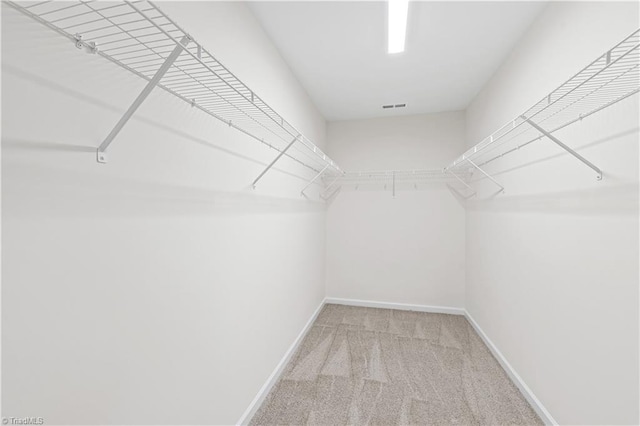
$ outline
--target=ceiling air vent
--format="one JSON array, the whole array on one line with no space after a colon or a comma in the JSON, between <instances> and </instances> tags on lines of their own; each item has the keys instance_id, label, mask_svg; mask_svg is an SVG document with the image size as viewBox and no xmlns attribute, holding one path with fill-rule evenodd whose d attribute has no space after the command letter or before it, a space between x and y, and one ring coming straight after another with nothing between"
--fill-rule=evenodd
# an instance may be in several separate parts
<instances>
[{"instance_id":1,"label":"ceiling air vent","mask_svg":"<svg viewBox=\"0 0 640 426\"><path fill-rule=\"evenodd\" d=\"M406 104L404 103L400 104L395 104L383 105L382 108L385 109L403 108L406 107Z\"/></svg>"}]
</instances>

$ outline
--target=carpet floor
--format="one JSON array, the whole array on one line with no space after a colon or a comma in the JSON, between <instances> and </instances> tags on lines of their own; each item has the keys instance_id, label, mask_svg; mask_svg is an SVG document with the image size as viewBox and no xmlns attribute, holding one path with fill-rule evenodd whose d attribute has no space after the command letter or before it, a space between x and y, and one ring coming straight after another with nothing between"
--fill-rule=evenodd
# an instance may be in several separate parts
<instances>
[{"instance_id":1,"label":"carpet floor","mask_svg":"<svg viewBox=\"0 0 640 426\"><path fill-rule=\"evenodd\" d=\"M473 425L506 425L543 424L471 326L463 316L327 304L323 309L275 385L251 421L251 425L438 425L450 424Z\"/></svg>"}]
</instances>

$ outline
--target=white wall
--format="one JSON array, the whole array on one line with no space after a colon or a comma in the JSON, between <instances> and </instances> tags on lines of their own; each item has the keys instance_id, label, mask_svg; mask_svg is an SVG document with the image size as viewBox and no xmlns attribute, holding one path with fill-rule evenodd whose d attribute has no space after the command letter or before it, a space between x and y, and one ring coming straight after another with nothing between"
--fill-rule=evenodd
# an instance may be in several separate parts
<instances>
[{"instance_id":1,"label":"white wall","mask_svg":"<svg viewBox=\"0 0 640 426\"><path fill-rule=\"evenodd\" d=\"M300 199L299 192L309 174L286 162L266 176L254 193L246 187L274 156L274 152L162 91L154 91L111 146L107 166L95 163L95 149L146 83L100 57L78 51L72 43L2 3L2 214L3 416L43 416L47 424L228 424L236 422L324 297L325 205ZM325 123L247 8L238 2L160 3L162 7L270 104L319 145L324 144Z\"/></svg>"},{"instance_id":2,"label":"white wall","mask_svg":"<svg viewBox=\"0 0 640 426\"><path fill-rule=\"evenodd\" d=\"M489 171L506 187L507 193L499 197L469 202L467 214L467 267L466 308L552 415L560 424L638 424L638 96L633 97L561 131L556 135L604 170L605 180L598 182L593 171L545 139L487 166ZM554 88L638 28L638 3L586 2L550 3L467 111L467 142L474 144L542 98ZM484 182L479 191L488 191L491 183Z\"/></svg>"},{"instance_id":3,"label":"white wall","mask_svg":"<svg viewBox=\"0 0 640 426\"><path fill-rule=\"evenodd\" d=\"M452 307L463 307L464 298L465 226L465 210L443 183L418 185L418 189L400 187L394 199L390 186L367 185L343 187L329 208L327 216L327 296L332 297ZM354 121L330 122L327 130L328 152L347 171L421 169L439 169L464 149L464 112L441 113Z\"/></svg>"}]
</instances>

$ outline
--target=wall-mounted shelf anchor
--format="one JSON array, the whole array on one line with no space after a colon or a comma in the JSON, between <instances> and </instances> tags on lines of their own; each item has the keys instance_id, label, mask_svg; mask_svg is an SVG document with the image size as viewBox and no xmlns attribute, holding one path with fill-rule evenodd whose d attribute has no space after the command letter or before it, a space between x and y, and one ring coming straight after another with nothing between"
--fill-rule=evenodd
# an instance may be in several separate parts
<instances>
[{"instance_id":1,"label":"wall-mounted shelf anchor","mask_svg":"<svg viewBox=\"0 0 640 426\"><path fill-rule=\"evenodd\" d=\"M82 35L81 35L77 33L74 35L75 41L75 46L77 49L81 49L83 48Z\"/></svg>"},{"instance_id":2,"label":"wall-mounted shelf anchor","mask_svg":"<svg viewBox=\"0 0 640 426\"><path fill-rule=\"evenodd\" d=\"M82 39L82 35L78 33L77 33L73 35L73 39L75 40L75 47L78 49L82 49L86 47L87 48L87 52L93 54L97 53L98 49L97 45L95 41L85 42Z\"/></svg>"}]
</instances>

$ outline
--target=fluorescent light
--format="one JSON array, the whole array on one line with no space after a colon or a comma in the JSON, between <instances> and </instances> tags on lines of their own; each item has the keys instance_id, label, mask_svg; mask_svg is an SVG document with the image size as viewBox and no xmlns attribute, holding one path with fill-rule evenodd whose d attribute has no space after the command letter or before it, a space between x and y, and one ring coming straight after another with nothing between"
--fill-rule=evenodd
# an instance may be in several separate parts
<instances>
[{"instance_id":1,"label":"fluorescent light","mask_svg":"<svg viewBox=\"0 0 640 426\"><path fill-rule=\"evenodd\" d=\"M408 8L408 0L388 0L388 53L399 53L405 51L405 44Z\"/></svg>"}]
</instances>

